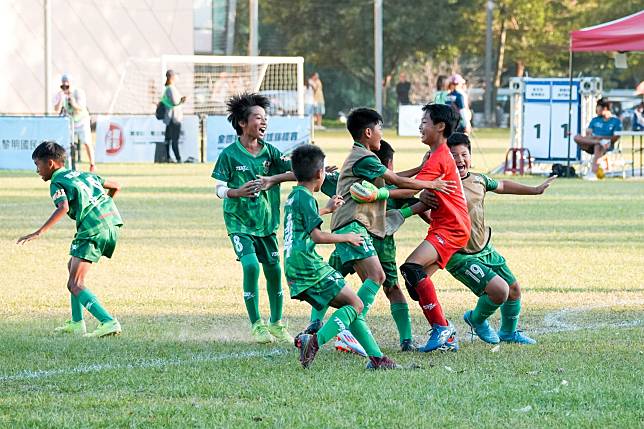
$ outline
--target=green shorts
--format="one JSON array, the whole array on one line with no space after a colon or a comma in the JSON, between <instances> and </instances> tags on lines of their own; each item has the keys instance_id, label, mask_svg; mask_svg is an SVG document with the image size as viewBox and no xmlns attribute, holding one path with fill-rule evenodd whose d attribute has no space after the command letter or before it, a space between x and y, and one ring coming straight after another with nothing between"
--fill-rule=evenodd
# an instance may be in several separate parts
<instances>
[{"instance_id":1,"label":"green shorts","mask_svg":"<svg viewBox=\"0 0 644 429\"><path fill-rule=\"evenodd\" d=\"M272 234L268 236L262 237L255 236L248 234L239 233L229 234L235 252L237 256L237 260L239 260L244 256L250 254L256 254L258 261L263 264L267 264L271 265L279 263L279 255L278 244L276 234Z\"/></svg>"},{"instance_id":2,"label":"green shorts","mask_svg":"<svg viewBox=\"0 0 644 429\"><path fill-rule=\"evenodd\" d=\"M335 268L338 263L342 268L350 262L352 266L354 261L365 259L372 256L377 256L377 253L373 243L371 235L364 226L356 222L353 222L333 232L333 233L338 234L355 233L364 236L364 241L362 246L354 246L349 243L336 243L334 253L335 257L332 256L333 262L329 261L330 265Z\"/></svg>"},{"instance_id":3,"label":"green shorts","mask_svg":"<svg viewBox=\"0 0 644 429\"><path fill-rule=\"evenodd\" d=\"M384 239L380 239L374 236L370 236L377 255L386 277L383 286L386 287L393 287L398 285L398 270L395 258L395 243L392 236L389 236ZM353 266L353 260L343 264L337 250L330 255L329 264L335 269L345 276L355 273ZM393 248L393 259L391 256Z\"/></svg>"},{"instance_id":4,"label":"green shorts","mask_svg":"<svg viewBox=\"0 0 644 429\"><path fill-rule=\"evenodd\" d=\"M97 263L102 255L110 259L115 249L118 238L119 230L119 226L111 226L100 230L96 233L88 234L81 232L75 235L70 248L70 255L75 257Z\"/></svg>"},{"instance_id":5,"label":"green shorts","mask_svg":"<svg viewBox=\"0 0 644 429\"><path fill-rule=\"evenodd\" d=\"M454 253L445 267L451 275L465 285L478 296L483 295L485 288L492 278L498 275L510 285L516 282L516 278L507 265L505 258L494 249L490 243L483 250L475 254Z\"/></svg>"},{"instance_id":6,"label":"green shorts","mask_svg":"<svg viewBox=\"0 0 644 429\"><path fill-rule=\"evenodd\" d=\"M340 273L336 271L334 271L314 285L301 292L297 295L291 298L307 302L317 310L321 310L329 306L329 304L340 292L346 284L344 279Z\"/></svg>"}]
</instances>

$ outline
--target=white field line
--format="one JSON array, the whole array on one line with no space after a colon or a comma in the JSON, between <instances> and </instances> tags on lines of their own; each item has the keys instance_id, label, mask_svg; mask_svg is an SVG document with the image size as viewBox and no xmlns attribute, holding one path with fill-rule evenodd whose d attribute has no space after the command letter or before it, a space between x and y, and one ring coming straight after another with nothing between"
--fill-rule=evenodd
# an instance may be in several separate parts
<instances>
[{"instance_id":1,"label":"white field line","mask_svg":"<svg viewBox=\"0 0 644 429\"><path fill-rule=\"evenodd\" d=\"M163 367L188 365L197 363L244 359L260 357L271 357L283 355L288 352L284 349L275 349L267 351L253 351L232 353L210 354L201 354L195 355L185 358L170 358L166 359L162 358L144 359L137 360L127 363L83 364L73 368L52 369L44 370L26 370L20 371L14 374L6 374L0 375L0 382L18 381L39 379L57 376L61 376L94 373L112 370L131 369L164 368Z\"/></svg>"},{"instance_id":2,"label":"white field line","mask_svg":"<svg viewBox=\"0 0 644 429\"><path fill-rule=\"evenodd\" d=\"M644 302L635 301L637 302L623 302L582 307L578 308L566 308L548 313L544 317L544 327L533 329L531 332L543 334L603 328L624 328L636 326L643 324L644 320L640 319L617 321L600 321L598 320L594 323L588 323L578 324L574 322L566 320L567 316L586 313L596 309L613 307L618 306L634 306L643 305Z\"/></svg>"}]
</instances>

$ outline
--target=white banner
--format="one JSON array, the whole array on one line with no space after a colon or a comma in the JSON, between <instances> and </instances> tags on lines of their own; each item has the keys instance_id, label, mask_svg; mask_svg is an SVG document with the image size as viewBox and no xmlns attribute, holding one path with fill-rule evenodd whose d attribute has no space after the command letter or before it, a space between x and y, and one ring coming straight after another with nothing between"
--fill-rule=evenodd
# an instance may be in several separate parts
<instances>
[{"instance_id":1,"label":"white banner","mask_svg":"<svg viewBox=\"0 0 644 429\"><path fill-rule=\"evenodd\" d=\"M276 147L283 153L288 153L301 144L310 143L311 139L311 116L297 117L290 117L272 116L269 118L267 130L265 137L265 141ZM216 161L221 151L227 146L235 141L237 137L235 130L227 120L225 116L208 116L206 122L207 142L206 161L211 162Z\"/></svg>"},{"instance_id":2,"label":"white banner","mask_svg":"<svg viewBox=\"0 0 644 429\"><path fill-rule=\"evenodd\" d=\"M156 145L164 143L165 124L151 115L114 115L110 116L98 116L96 130L96 162L110 162L114 163L127 162L154 162ZM197 115L185 115L181 125L181 135L179 141L179 150L182 160L192 158L197 162L201 161L199 141L199 121Z\"/></svg>"},{"instance_id":3,"label":"white banner","mask_svg":"<svg viewBox=\"0 0 644 429\"><path fill-rule=\"evenodd\" d=\"M420 135L419 127L423 116L422 105L400 105L398 113L398 134L401 136L414 136L419 137Z\"/></svg>"},{"instance_id":4,"label":"white banner","mask_svg":"<svg viewBox=\"0 0 644 429\"><path fill-rule=\"evenodd\" d=\"M24 117L6 117L0 117L0 169L10 169L33 170L35 166L31 157L33 150L42 142L46 140L55 141L69 150L71 140L69 119L65 117L46 117L42 116Z\"/></svg>"}]
</instances>

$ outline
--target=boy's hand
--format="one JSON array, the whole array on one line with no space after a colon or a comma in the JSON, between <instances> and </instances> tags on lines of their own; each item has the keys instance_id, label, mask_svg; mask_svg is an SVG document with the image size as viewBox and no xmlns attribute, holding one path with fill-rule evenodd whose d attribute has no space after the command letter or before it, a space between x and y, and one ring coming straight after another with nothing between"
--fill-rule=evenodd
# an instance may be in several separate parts
<instances>
[{"instance_id":1,"label":"boy's hand","mask_svg":"<svg viewBox=\"0 0 644 429\"><path fill-rule=\"evenodd\" d=\"M29 241L39 238L41 232L37 231L19 238L16 243L16 244L20 245L24 244Z\"/></svg>"},{"instance_id":2,"label":"boy's hand","mask_svg":"<svg viewBox=\"0 0 644 429\"><path fill-rule=\"evenodd\" d=\"M435 210L433 209L438 209L439 205L439 202L437 197L434 193L434 192L427 190L425 190L421 192L419 196L419 200L430 209Z\"/></svg>"},{"instance_id":3,"label":"boy's hand","mask_svg":"<svg viewBox=\"0 0 644 429\"><path fill-rule=\"evenodd\" d=\"M332 213L335 211L344 204L344 201L341 195L334 195L328 202L326 205L326 209L328 210L328 213Z\"/></svg>"},{"instance_id":4,"label":"boy's hand","mask_svg":"<svg viewBox=\"0 0 644 429\"><path fill-rule=\"evenodd\" d=\"M326 166L325 168L325 172L328 173L333 173L338 170L338 167L334 165L330 165L332 166Z\"/></svg>"},{"instance_id":5,"label":"boy's hand","mask_svg":"<svg viewBox=\"0 0 644 429\"><path fill-rule=\"evenodd\" d=\"M432 181L432 185L431 189L448 194L452 193L458 188L454 181L450 180L447 181L443 180L444 174Z\"/></svg>"},{"instance_id":6,"label":"boy's hand","mask_svg":"<svg viewBox=\"0 0 644 429\"><path fill-rule=\"evenodd\" d=\"M364 238L361 235L353 233L349 233L345 234L346 238L346 242L354 246L362 246L364 242Z\"/></svg>"},{"instance_id":7,"label":"boy's hand","mask_svg":"<svg viewBox=\"0 0 644 429\"><path fill-rule=\"evenodd\" d=\"M544 182L536 187L537 194L543 194L543 193L552 183L558 176L554 175L545 180Z\"/></svg>"},{"instance_id":8,"label":"boy's hand","mask_svg":"<svg viewBox=\"0 0 644 429\"><path fill-rule=\"evenodd\" d=\"M356 202L361 203L370 203L379 200L383 200L389 198L389 191L385 188L378 188L370 182L363 180L362 183L354 183L350 188L350 192L352 197Z\"/></svg>"},{"instance_id":9,"label":"boy's hand","mask_svg":"<svg viewBox=\"0 0 644 429\"><path fill-rule=\"evenodd\" d=\"M234 189L234 197L256 197L261 189L262 183L261 179L257 179L255 180L251 180L247 182L239 188ZM230 197L230 190L229 195Z\"/></svg>"},{"instance_id":10,"label":"boy's hand","mask_svg":"<svg viewBox=\"0 0 644 429\"><path fill-rule=\"evenodd\" d=\"M261 176L257 176L261 184L261 190L267 190L276 185L277 181L273 178L276 176L263 176L259 175Z\"/></svg>"}]
</instances>

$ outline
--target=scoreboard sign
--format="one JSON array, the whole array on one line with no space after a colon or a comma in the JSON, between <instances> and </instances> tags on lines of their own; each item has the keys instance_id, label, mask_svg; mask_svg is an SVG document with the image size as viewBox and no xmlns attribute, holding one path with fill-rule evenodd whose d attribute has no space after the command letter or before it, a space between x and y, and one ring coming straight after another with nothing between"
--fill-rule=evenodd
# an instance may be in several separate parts
<instances>
[{"instance_id":1,"label":"scoreboard sign","mask_svg":"<svg viewBox=\"0 0 644 429\"><path fill-rule=\"evenodd\" d=\"M528 149L532 157L537 161L568 161L568 121L569 83L568 79L525 79L525 89L523 97L523 118L522 139L523 147ZM579 80L573 80L572 93L572 118L570 127L573 135L580 133L579 118L580 114L579 93ZM579 160L580 152L576 144L572 142L570 152L570 160Z\"/></svg>"}]
</instances>

